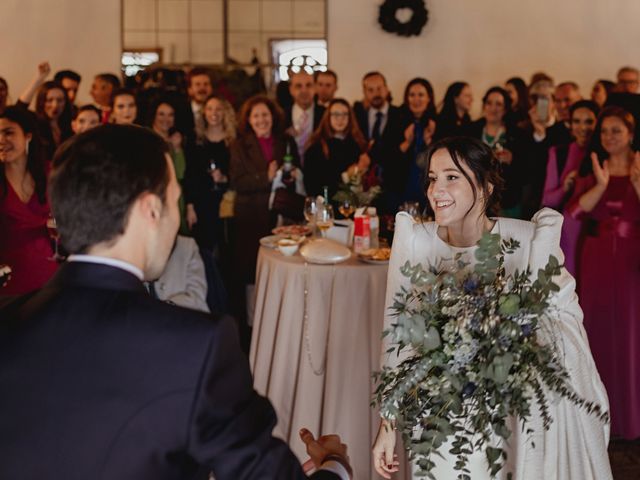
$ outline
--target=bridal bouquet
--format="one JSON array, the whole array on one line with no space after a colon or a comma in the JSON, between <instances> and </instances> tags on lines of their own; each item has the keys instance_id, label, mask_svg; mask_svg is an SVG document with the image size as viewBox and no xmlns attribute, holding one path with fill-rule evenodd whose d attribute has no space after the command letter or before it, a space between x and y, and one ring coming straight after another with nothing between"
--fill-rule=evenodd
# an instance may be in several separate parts
<instances>
[{"instance_id":1,"label":"bridal bouquet","mask_svg":"<svg viewBox=\"0 0 640 480\"><path fill-rule=\"evenodd\" d=\"M413 266L407 262L400 270L410 281L411 286L398 292L392 307L397 321L382 335L391 337L390 355L397 351L404 358L396 368L385 367L376 376L379 381L374 400L384 417L395 420L412 458L416 462L422 476L432 478L433 456L442 454L441 448L446 441L452 440L449 452L456 457L455 470L460 472L459 479L469 478L468 457L473 451L484 451L492 477L501 470L507 457L505 450L491 442L497 438L505 442L511 437L507 418L514 417L525 427L534 403L538 405L546 430L553 421L544 389L555 393L607 421L609 416L599 405L582 399L573 391L560 353L554 345L553 317L559 314L549 299L559 288L552 279L560 273L561 265L553 255L534 281L529 270L505 276L504 257L520 247L516 240L502 240L498 234L485 234L474 253L477 262L472 269L457 253L452 270L433 265L425 270L420 264Z\"/></svg>"}]
</instances>

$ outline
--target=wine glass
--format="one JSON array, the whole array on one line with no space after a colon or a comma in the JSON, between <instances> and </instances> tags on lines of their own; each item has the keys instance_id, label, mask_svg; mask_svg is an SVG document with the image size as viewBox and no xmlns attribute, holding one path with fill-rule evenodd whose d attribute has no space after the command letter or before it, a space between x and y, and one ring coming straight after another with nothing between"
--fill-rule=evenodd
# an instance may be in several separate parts
<instances>
[{"instance_id":1,"label":"wine glass","mask_svg":"<svg viewBox=\"0 0 640 480\"><path fill-rule=\"evenodd\" d=\"M346 199L340 204L339 208L339 212L348 220L355 211L355 207L351 201L352 200Z\"/></svg>"},{"instance_id":2,"label":"wine glass","mask_svg":"<svg viewBox=\"0 0 640 480\"><path fill-rule=\"evenodd\" d=\"M54 242L54 255L46 259L48 260L58 262L62 261L66 258L59 254L59 233L57 228L57 224L55 218L50 214L47 220L46 225L47 231L49 236Z\"/></svg>"},{"instance_id":3,"label":"wine glass","mask_svg":"<svg viewBox=\"0 0 640 480\"><path fill-rule=\"evenodd\" d=\"M316 226L320 229L322 237L325 238L326 236L326 231L333 226L334 216L333 208L331 204L323 204L317 206L316 219Z\"/></svg>"},{"instance_id":4,"label":"wine glass","mask_svg":"<svg viewBox=\"0 0 640 480\"><path fill-rule=\"evenodd\" d=\"M304 210L304 216L308 223L312 225L315 224L317 209L317 204L316 197L310 196L305 199Z\"/></svg>"},{"instance_id":5,"label":"wine glass","mask_svg":"<svg viewBox=\"0 0 640 480\"><path fill-rule=\"evenodd\" d=\"M212 178L213 180L213 172L218 168L215 159L211 158L209 161L208 170L207 170L209 174ZM213 190L216 191L220 188L219 187L218 183L214 181L213 186Z\"/></svg>"}]
</instances>

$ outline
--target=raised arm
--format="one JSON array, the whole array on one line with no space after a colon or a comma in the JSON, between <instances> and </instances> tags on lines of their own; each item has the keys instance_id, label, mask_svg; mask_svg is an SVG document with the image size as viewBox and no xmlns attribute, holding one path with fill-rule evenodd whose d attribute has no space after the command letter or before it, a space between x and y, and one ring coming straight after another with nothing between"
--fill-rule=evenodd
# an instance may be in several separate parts
<instances>
[{"instance_id":1,"label":"raised arm","mask_svg":"<svg viewBox=\"0 0 640 480\"><path fill-rule=\"evenodd\" d=\"M51 71L51 68L48 61L44 61L37 65L37 72L30 83L22 93L19 97L19 102L27 106L28 107L31 103L35 95L38 90L46 80Z\"/></svg>"}]
</instances>

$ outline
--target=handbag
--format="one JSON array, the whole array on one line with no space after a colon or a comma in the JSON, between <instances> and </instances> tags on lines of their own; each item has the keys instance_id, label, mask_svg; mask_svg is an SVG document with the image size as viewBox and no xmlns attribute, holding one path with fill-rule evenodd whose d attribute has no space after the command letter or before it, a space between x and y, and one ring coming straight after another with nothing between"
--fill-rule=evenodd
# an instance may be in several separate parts
<instances>
[{"instance_id":1,"label":"handbag","mask_svg":"<svg viewBox=\"0 0 640 480\"><path fill-rule=\"evenodd\" d=\"M219 218L223 219L226 218L230 218L234 217L234 208L236 196L236 192L232 190L227 190L223 195L219 207Z\"/></svg>"},{"instance_id":2,"label":"handbag","mask_svg":"<svg viewBox=\"0 0 640 480\"><path fill-rule=\"evenodd\" d=\"M297 193L286 188L279 188L275 190L272 208L274 212L292 220L297 221L303 220L303 213L305 200L304 196Z\"/></svg>"}]
</instances>

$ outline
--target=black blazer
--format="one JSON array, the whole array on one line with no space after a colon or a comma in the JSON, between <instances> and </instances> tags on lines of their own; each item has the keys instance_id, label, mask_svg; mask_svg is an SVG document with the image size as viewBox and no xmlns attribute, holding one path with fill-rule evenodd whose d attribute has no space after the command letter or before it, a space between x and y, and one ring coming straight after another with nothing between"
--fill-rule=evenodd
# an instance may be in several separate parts
<instances>
[{"instance_id":1,"label":"black blazer","mask_svg":"<svg viewBox=\"0 0 640 480\"><path fill-rule=\"evenodd\" d=\"M136 277L122 269L89 263L73 262L64 265L43 289L0 309L0 433L0 479L35 479L39 478L139 480L191 479L197 471L213 470L217 480L260 479L305 479L300 464L286 445L270 435L277 420L270 402L253 391L248 362L241 352L232 319L215 317L153 300ZM335 475L322 471L323 478L336 479Z\"/></svg>"},{"instance_id":2,"label":"black blazer","mask_svg":"<svg viewBox=\"0 0 640 480\"><path fill-rule=\"evenodd\" d=\"M384 130L381 133L379 141L373 143L368 151L373 166L382 167L383 191L398 191L402 182L401 180L407 168L404 154L400 151L399 147L404 138L405 122L404 115L401 108L390 105ZM366 139L370 142L368 112L363 106L361 102L355 102L354 107L354 112L360 128Z\"/></svg>"}]
</instances>

